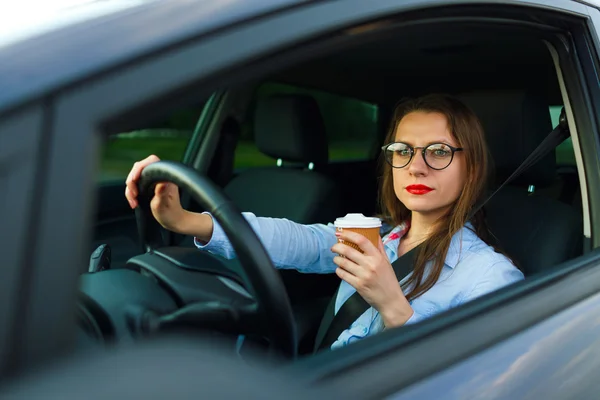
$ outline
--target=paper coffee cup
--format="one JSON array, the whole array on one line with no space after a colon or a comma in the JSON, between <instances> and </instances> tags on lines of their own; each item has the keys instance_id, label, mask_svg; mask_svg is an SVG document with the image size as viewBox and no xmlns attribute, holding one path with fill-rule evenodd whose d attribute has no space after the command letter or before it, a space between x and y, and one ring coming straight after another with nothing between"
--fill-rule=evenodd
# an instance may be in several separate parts
<instances>
[{"instance_id":1,"label":"paper coffee cup","mask_svg":"<svg viewBox=\"0 0 600 400\"><path fill-rule=\"evenodd\" d=\"M337 231L349 230L360 234L366 237L377 248L380 237L381 219L374 217L366 217L361 213L348 213L345 217L337 218L334 223L334 225ZM338 239L338 242L343 243L362 252L362 250L355 244L351 242Z\"/></svg>"}]
</instances>

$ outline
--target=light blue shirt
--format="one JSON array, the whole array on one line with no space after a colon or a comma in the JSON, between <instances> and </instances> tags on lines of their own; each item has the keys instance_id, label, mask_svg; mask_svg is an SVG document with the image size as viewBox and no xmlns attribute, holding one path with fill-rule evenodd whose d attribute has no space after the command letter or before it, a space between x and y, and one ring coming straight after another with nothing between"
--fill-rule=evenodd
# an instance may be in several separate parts
<instances>
[{"instance_id":1,"label":"light blue shirt","mask_svg":"<svg viewBox=\"0 0 600 400\"><path fill-rule=\"evenodd\" d=\"M453 236L440 277L433 287L410 303L414 313L405 324L412 324L488 293L509 284L523 279L523 274L503 255L497 253L472 231L470 223ZM306 225L298 224L286 219L259 217L247 212L243 215L261 240L276 267L282 269L293 269L306 273L335 273L337 266L332 262L335 255L330 249L337 241L333 224L320 224ZM384 326L383 321L377 310L371 307L354 322L350 327L341 333L331 348L338 348L383 330ZM214 228L210 241L204 245L196 241L199 248L229 259L234 258L235 254L231 245L220 225L213 218ZM390 261L394 262L398 257L397 250L402 237L387 241L389 236L399 231L401 227L397 227L383 238L385 251ZM355 289L342 280L335 305L335 314L351 295L355 293ZM426 267L425 276L430 272L430 265Z\"/></svg>"}]
</instances>

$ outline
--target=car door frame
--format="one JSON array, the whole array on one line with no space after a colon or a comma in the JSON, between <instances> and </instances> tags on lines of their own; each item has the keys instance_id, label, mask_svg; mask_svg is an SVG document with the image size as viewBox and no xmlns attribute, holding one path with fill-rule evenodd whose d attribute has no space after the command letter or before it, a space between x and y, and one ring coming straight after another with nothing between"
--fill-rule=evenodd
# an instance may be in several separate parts
<instances>
[{"instance_id":1,"label":"car door frame","mask_svg":"<svg viewBox=\"0 0 600 400\"><path fill-rule=\"evenodd\" d=\"M64 353L72 347L76 320L72 312L77 292L77 279L85 264L87 247L90 236L90 214L94 208L93 187L101 131L105 134L107 122L117 118L138 118L143 112L174 100L184 90L197 96L208 95L223 85L232 85L246 78L234 73L242 68L249 74L247 66L256 56L267 57L299 42L378 18L413 10L452 4L474 4L466 1L416 0L373 0L369 2L350 0L343 2L311 2L222 30L219 35L181 38L175 50L161 52L154 49L151 56L137 59L119 68L105 71L56 90L47 97L23 106L23 112L34 115L32 132L44 133L46 147L39 149L40 160L31 161L29 167L35 169L37 201L25 203L32 214L24 221L30 240L19 243L21 251L27 245L28 263L18 259L3 273L9 283L20 277L11 290L21 290L20 302L11 297L6 304L13 312L1 314L0 327L5 323L12 329L11 336L0 348L6 354L6 346L13 346L9 359L3 361L3 372L9 366L25 367ZM565 264L560 274L549 276L541 283L524 282L466 307L433 319L431 323L409 328L400 335L392 330L346 349L317 356L307 364L299 363L295 368L304 371L305 379L312 381L331 380L342 371L365 371L371 366L363 360L397 360L410 351L426 347L434 337L441 341L447 334L459 337L461 333L496 316L509 322L502 332L488 332L487 343L491 344L523 329L534 320L540 320L563 309L569 301L574 303L600 290L600 270L594 270L600 252L593 251L584 257ZM527 7L554 7L585 17L587 6L565 0L530 0ZM568 300L560 302L547 290L539 290L539 286L556 284L558 279L570 284L581 284ZM509 306L522 306L536 315L525 322L512 320ZM289 56L260 67L261 72L278 69L283 61L290 62ZM591 129L598 123L594 118L577 113L577 125L588 123ZM600 228L598 217L592 212L592 232L593 248L600 237L594 231ZM397 381L380 387L385 391L398 389L408 378L403 377ZM550 305L541 313L532 306L546 298ZM112 93L125 87L129 89L115 99ZM203 58L202 69L188 61ZM599 143L593 143L590 151L598 155ZM19 254L3 244L1 249L10 254ZM435 366L427 366L420 374L430 374ZM303 367L321 365L309 374ZM12 131L21 132L24 126L14 125ZM590 194L590 201L597 200L600 193ZM430 334L425 340L416 340L425 333ZM12 117L25 124L24 116ZM30 189L22 184L17 192ZM248 46L239 47L241 37ZM505 2L523 6L520 1ZM278 35L270 34L278 26ZM61 236L56 234L56 227L60 227ZM480 1L482 5L496 1ZM175 70L177 74L164 73Z\"/></svg>"}]
</instances>

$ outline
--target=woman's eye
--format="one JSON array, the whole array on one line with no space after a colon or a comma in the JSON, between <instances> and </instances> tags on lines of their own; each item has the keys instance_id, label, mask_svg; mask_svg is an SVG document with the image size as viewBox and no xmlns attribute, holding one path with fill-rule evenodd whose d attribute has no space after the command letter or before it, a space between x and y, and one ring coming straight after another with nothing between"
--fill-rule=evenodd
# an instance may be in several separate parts
<instances>
[{"instance_id":1,"label":"woman's eye","mask_svg":"<svg viewBox=\"0 0 600 400\"><path fill-rule=\"evenodd\" d=\"M397 154L400 156L405 157L410 156L410 150L408 149L404 149L402 150L397 150L396 153Z\"/></svg>"},{"instance_id":2,"label":"woman's eye","mask_svg":"<svg viewBox=\"0 0 600 400\"><path fill-rule=\"evenodd\" d=\"M431 157L440 158L445 158L451 156L451 149L444 145L436 145L429 147L427 150L427 154L431 156Z\"/></svg>"}]
</instances>

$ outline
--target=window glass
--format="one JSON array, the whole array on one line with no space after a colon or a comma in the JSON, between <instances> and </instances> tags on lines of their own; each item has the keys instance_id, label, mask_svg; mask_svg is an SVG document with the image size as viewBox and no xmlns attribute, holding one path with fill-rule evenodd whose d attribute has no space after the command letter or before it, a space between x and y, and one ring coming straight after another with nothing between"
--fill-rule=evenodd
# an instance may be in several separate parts
<instances>
[{"instance_id":1,"label":"window glass","mask_svg":"<svg viewBox=\"0 0 600 400\"><path fill-rule=\"evenodd\" d=\"M320 109L324 122L329 145L329 161L337 161L365 160L370 158L373 147L377 140L378 118L378 107L373 104L352 98L345 97L325 92L276 83L267 83L260 86L255 97L256 102L262 98L277 94L303 94L312 96L316 101ZM236 149L235 164L235 169L259 166L269 166L275 165L275 160L261 153L254 143L252 124L249 120L243 125L240 141Z\"/></svg>"},{"instance_id":2,"label":"window glass","mask_svg":"<svg viewBox=\"0 0 600 400\"><path fill-rule=\"evenodd\" d=\"M573 148L572 139L569 137L562 143L556 148L556 159L557 165L569 166L573 166L576 164L575 159L574 149ZM550 106L550 114L552 122L552 126L554 127L558 126L560 114L563 106L559 105L560 106Z\"/></svg>"},{"instance_id":3,"label":"window glass","mask_svg":"<svg viewBox=\"0 0 600 400\"><path fill-rule=\"evenodd\" d=\"M191 109L177 112L165 121L160 122L151 127L125 132L110 136L104 145L101 155L99 177L101 182L125 179L131 168L133 163L154 154L163 160L181 161L188 143L192 136L201 109Z\"/></svg>"}]
</instances>

